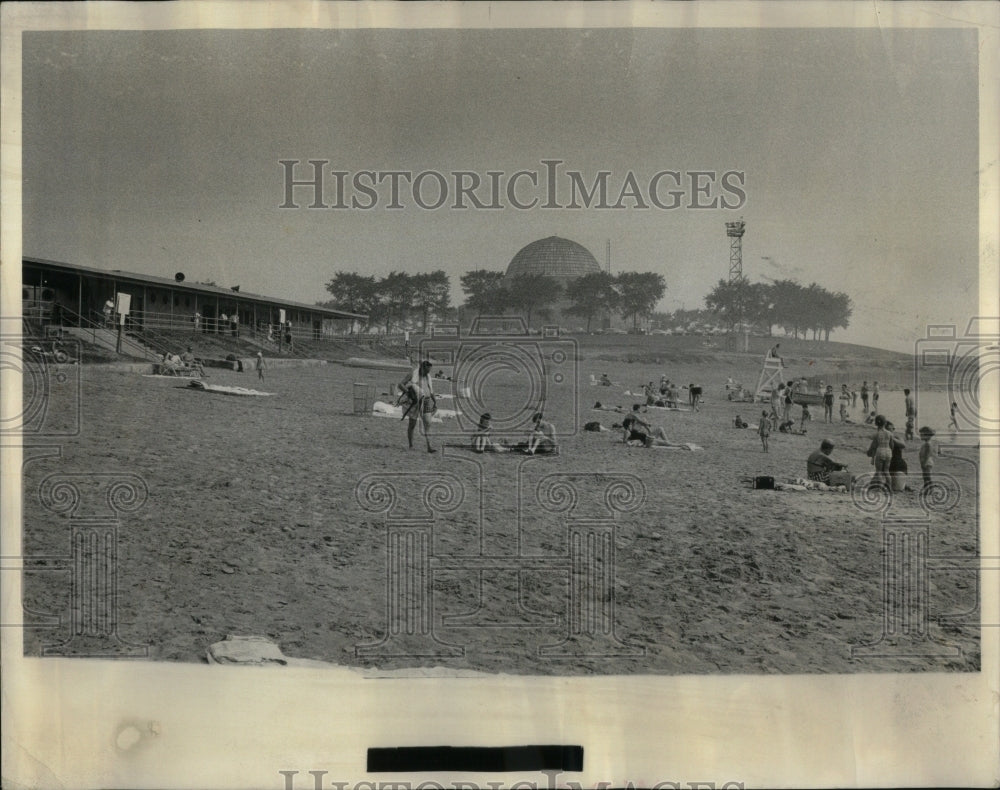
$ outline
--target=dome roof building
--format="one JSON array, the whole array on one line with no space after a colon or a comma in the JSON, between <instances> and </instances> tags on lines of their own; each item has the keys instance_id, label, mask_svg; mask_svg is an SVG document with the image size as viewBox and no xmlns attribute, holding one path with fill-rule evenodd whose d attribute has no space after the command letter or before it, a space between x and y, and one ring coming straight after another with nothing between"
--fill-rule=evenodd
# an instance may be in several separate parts
<instances>
[{"instance_id":1,"label":"dome roof building","mask_svg":"<svg viewBox=\"0 0 1000 790\"><path fill-rule=\"evenodd\" d=\"M601 268L594 256L583 246L573 241L555 236L552 236L530 243L518 251L508 266L505 277L509 279L521 274L541 274L556 279L564 286L568 282L586 274L600 272Z\"/></svg>"}]
</instances>

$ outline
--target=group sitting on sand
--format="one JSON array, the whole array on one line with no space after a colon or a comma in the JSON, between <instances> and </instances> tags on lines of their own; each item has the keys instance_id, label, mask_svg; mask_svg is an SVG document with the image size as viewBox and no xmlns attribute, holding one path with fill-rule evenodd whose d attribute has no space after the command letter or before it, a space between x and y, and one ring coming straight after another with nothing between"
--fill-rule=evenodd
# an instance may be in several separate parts
<instances>
[{"instance_id":1,"label":"group sitting on sand","mask_svg":"<svg viewBox=\"0 0 1000 790\"><path fill-rule=\"evenodd\" d=\"M526 441L510 447L502 441L494 438L492 432L491 414L483 412L472 438L471 448L474 452L481 453L491 452L502 453L520 451L530 455L541 454L552 454L557 452L558 447L554 425L546 420L541 412L533 414L531 421L532 427Z\"/></svg>"},{"instance_id":2,"label":"group sitting on sand","mask_svg":"<svg viewBox=\"0 0 1000 790\"><path fill-rule=\"evenodd\" d=\"M190 346L188 346L185 352L179 355L169 352L164 352L160 365L161 373L165 375L179 375L181 371L189 370L195 372L202 377L206 377L207 375L200 360L195 357Z\"/></svg>"}]
</instances>

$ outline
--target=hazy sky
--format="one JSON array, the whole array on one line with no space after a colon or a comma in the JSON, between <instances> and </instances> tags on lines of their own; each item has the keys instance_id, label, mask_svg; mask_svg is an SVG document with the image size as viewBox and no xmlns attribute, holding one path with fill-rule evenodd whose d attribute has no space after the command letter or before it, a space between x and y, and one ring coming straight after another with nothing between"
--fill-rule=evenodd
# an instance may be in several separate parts
<instances>
[{"instance_id":1,"label":"hazy sky","mask_svg":"<svg viewBox=\"0 0 1000 790\"><path fill-rule=\"evenodd\" d=\"M974 32L877 30L605 30L229 31L25 33L24 40L24 253L29 256L199 280L307 302L328 298L323 286L336 271L447 270L459 301L458 275L472 268L503 269L520 247L543 236L560 235L584 244L602 264L610 238L614 270L660 271L669 289L660 309L702 306L702 296L729 271L725 221L745 218L744 271L752 279L789 276L849 293L856 304L852 326L835 339L905 349L927 323L966 322L977 309L978 193L977 41ZM309 190L296 191L299 210L278 209L284 198L282 159L326 159L335 170L476 171L539 171L548 157L592 180L607 169L613 202L630 170L643 188L657 171L744 171L746 202L738 211L718 209L419 209L404 187L405 209L308 209Z\"/></svg>"}]
</instances>

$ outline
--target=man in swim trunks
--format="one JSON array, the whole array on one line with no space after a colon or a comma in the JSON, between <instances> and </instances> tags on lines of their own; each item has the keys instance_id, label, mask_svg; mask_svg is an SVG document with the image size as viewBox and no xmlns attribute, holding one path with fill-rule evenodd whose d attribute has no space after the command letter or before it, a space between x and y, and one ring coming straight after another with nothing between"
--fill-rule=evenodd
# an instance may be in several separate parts
<instances>
[{"instance_id":1,"label":"man in swim trunks","mask_svg":"<svg viewBox=\"0 0 1000 790\"><path fill-rule=\"evenodd\" d=\"M429 360L425 360L410 372L399 385L400 389L406 394L409 402L404 411L404 416L409 418L407 433L409 448L413 449L413 439L418 419L422 421L428 452L433 454L437 450L431 446L430 427L431 416L436 409L436 401L433 391L431 372L432 364Z\"/></svg>"}]
</instances>

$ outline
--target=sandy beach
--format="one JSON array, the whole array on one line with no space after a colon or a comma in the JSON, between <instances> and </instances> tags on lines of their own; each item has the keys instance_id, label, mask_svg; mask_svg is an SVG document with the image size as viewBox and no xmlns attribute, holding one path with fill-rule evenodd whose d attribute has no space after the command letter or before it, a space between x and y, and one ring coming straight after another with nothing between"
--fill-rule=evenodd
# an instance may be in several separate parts
<instances>
[{"instance_id":1,"label":"sandy beach","mask_svg":"<svg viewBox=\"0 0 1000 790\"><path fill-rule=\"evenodd\" d=\"M978 582L969 560L977 555L976 450L956 450L936 459L935 472L958 480L963 494L954 509L930 515L927 554L952 568L929 575L930 639L959 649L955 656L856 657L851 649L878 641L882 632L882 525L844 493L753 491L740 480L752 476L805 477L805 458L826 437L836 444L834 455L858 475L871 471L865 452L873 430L863 425L822 424L820 407L805 436L773 433L765 455L755 430L762 406L727 402L724 384L730 374L752 385L759 360L636 360L588 348L578 359L578 413L548 413L557 429L598 419L609 428L621 415L591 409L595 401L629 408L636 399L623 392L662 375L704 387L700 411L651 410L645 417L675 441L698 443L700 452L625 447L618 430L563 438L558 458L474 454L439 435L458 426L454 419L433 427L438 454L406 449L405 423L353 414L353 383L372 382L379 397L399 375L330 365L270 368L263 384L252 374L212 369L210 383L269 391L272 397L229 397L191 390L183 382L93 365L80 367L81 432L63 443L59 457L40 457L25 464L24 549L26 555L66 555L69 520L42 507L38 488L49 474L134 473L146 482L149 499L139 510L122 516L119 531L119 636L157 660L201 662L209 645L231 634L267 635L289 656L363 667L441 666L490 672L549 674L716 673L816 673L978 670L980 658L978 625ZM646 495L641 508L617 516L613 589L615 633L629 655L560 658L539 654L539 647L558 643L567 636L567 570L465 570L459 558L479 556L564 557L568 553L566 520L535 502L541 481L551 474L570 475L581 491L578 515L602 516L588 489L618 474L640 479ZM458 559L433 573L433 625L440 642L464 647L464 656L411 658L358 655L356 646L377 643L387 630L385 518L362 507L354 488L369 474L392 474L410 482L423 473L446 473L461 482L462 502L434 521L432 555ZM71 583L68 572L36 570L24 574L25 609L67 617ZM33 656L61 638L46 628L25 631L25 652ZM893 507L911 515L920 510L917 492L898 494ZM913 487L919 491L918 440L906 449ZM499 381L494 394L499 400L520 398L517 381ZM617 387L590 386L589 377L607 372ZM736 413L752 424L746 431L731 427ZM903 413L893 416L902 434Z\"/></svg>"}]
</instances>

